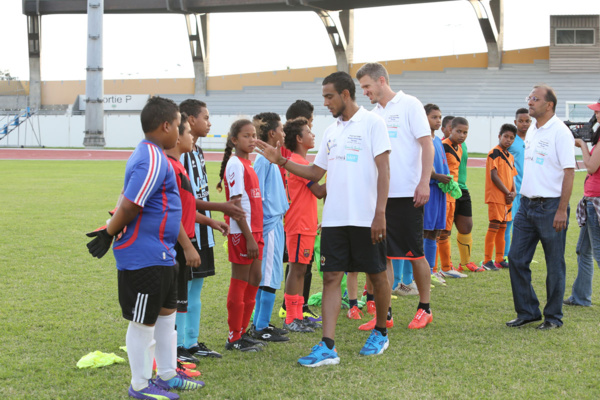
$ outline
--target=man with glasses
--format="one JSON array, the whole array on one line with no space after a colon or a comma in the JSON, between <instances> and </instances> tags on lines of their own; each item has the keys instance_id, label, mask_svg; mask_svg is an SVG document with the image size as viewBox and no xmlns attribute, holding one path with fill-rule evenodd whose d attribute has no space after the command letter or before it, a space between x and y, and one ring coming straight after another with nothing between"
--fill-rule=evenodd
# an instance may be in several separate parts
<instances>
[{"instance_id":1,"label":"man with glasses","mask_svg":"<svg viewBox=\"0 0 600 400\"><path fill-rule=\"evenodd\" d=\"M570 131L555 114L557 99L553 88L543 85L534 87L527 99L529 115L535 119L535 123L530 125L525 140L525 154L523 179L521 189L521 204L513 223L513 238L509 254L510 276L514 303L517 318L506 323L507 327L520 327L542 320L538 299L531 283L531 271L530 267L538 242L541 241L544 249L547 271L546 287L547 301L543 311L544 321L536 329L545 330L559 328L562 324L562 301L565 289L565 281L566 267L564 255L569 213L569 201L573 185L575 161L574 150L574 140Z\"/></svg>"}]
</instances>

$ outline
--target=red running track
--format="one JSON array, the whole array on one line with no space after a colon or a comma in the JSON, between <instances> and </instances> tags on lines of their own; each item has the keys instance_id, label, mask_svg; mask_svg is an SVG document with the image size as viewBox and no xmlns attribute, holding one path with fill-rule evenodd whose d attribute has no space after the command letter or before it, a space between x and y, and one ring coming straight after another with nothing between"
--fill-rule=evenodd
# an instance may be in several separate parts
<instances>
[{"instance_id":1,"label":"red running track","mask_svg":"<svg viewBox=\"0 0 600 400\"><path fill-rule=\"evenodd\" d=\"M0 148L0 160L95 160L99 161L114 160L127 160L131 154L133 150L96 150L74 149L42 149L20 148ZM205 161L221 161L223 156L223 152L207 152L205 152ZM468 167L485 167L485 159L477 158L470 158L468 161ZM310 154L306 157L311 163L314 159L315 155ZM251 158L255 157L254 153Z\"/></svg>"}]
</instances>

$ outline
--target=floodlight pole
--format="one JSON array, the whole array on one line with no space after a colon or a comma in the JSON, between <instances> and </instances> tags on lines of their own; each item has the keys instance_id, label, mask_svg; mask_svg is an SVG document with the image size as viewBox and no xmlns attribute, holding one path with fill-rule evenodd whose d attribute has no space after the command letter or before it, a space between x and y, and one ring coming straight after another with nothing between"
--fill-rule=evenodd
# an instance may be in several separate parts
<instances>
[{"instance_id":1,"label":"floodlight pole","mask_svg":"<svg viewBox=\"0 0 600 400\"><path fill-rule=\"evenodd\" d=\"M87 8L88 20L86 92L85 100L86 104L85 119L85 134L83 144L86 148L104 148L105 144L104 132L103 87L103 22L104 0L88 0L88 6Z\"/></svg>"}]
</instances>

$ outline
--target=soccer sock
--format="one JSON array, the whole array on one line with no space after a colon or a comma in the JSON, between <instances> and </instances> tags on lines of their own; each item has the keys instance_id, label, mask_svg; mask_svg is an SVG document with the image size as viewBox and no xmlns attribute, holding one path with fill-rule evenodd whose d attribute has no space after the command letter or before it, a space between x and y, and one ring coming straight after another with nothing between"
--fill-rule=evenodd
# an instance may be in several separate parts
<instances>
[{"instance_id":1,"label":"soccer sock","mask_svg":"<svg viewBox=\"0 0 600 400\"><path fill-rule=\"evenodd\" d=\"M310 296L310 290L312 278L312 273L311 271L312 263L307 264L306 272L304 278L303 296L304 300L303 302L304 304L308 303L308 300Z\"/></svg>"},{"instance_id":2,"label":"soccer sock","mask_svg":"<svg viewBox=\"0 0 600 400\"><path fill-rule=\"evenodd\" d=\"M287 280L287 279L289 272L290 267L289 262L286 266L284 278L283 282L285 283ZM282 308L287 311L286 304L286 300L284 295L284 297L281 307ZM285 296L285 291L284 294Z\"/></svg>"},{"instance_id":3,"label":"soccer sock","mask_svg":"<svg viewBox=\"0 0 600 400\"><path fill-rule=\"evenodd\" d=\"M128 357L132 376L131 383L132 388L137 391L144 389L148 386L148 382L152 377L152 367L155 354L155 348L156 342L154 339L154 333L155 327L151 327L135 322L129 322L128 329L126 335L126 344Z\"/></svg>"},{"instance_id":4,"label":"soccer sock","mask_svg":"<svg viewBox=\"0 0 600 400\"><path fill-rule=\"evenodd\" d=\"M328 349L332 350L334 347L335 346L334 341L333 339L325 337L323 337L322 340L326 345L328 348Z\"/></svg>"},{"instance_id":5,"label":"soccer sock","mask_svg":"<svg viewBox=\"0 0 600 400\"><path fill-rule=\"evenodd\" d=\"M451 245L449 240L449 236L446 234L442 234L439 239L438 247L439 251L442 270L447 271L450 269L451 257Z\"/></svg>"},{"instance_id":6,"label":"soccer sock","mask_svg":"<svg viewBox=\"0 0 600 400\"><path fill-rule=\"evenodd\" d=\"M355 306L358 306L358 300L356 299L349 299L349 307L350 309Z\"/></svg>"},{"instance_id":7,"label":"soccer sock","mask_svg":"<svg viewBox=\"0 0 600 400\"><path fill-rule=\"evenodd\" d=\"M249 323L253 310L254 310L256 294L258 290L258 286L253 286L248 283L245 290L244 297L244 301L243 316L241 328L241 334L245 333Z\"/></svg>"},{"instance_id":8,"label":"soccer sock","mask_svg":"<svg viewBox=\"0 0 600 400\"><path fill-rule=\"evenodd\" d=\"M229 332L229 342L234 342L240 339L241 335L240 330L241 332L242 323L244 312L244 294L248 283L244 281L233 278L231 278L227 299L228 320Z\"/></svg>"},{"instance_id":9,"label":"soccer sock","mask_svg":"<svg viewBox=\"0 0 600 400\"><path fill-rule=\"evenodd\" d=\"M404 260L392 259L392 264L394 272L394 280L392 289L395 289L402 281L402 276L404 265Z\"/></svg>"},{"instance_id":10,"label":"soccer sock","mask_svg":"<svg viewBox=\"0 0 600 400\"><path fill-rule=\"evenodd\" d=\"M439 252L439 238L436 242L436 248L437 246L436 253L436 257L433 269L434 273L438 272L438 261L440 257Z\"/></svg>"},{"instance_id":11,"label":"soccer sock","mask_svg":"<svg viewBox=\"0 0 600 400\"><path fill-rule=\"evenodd\" d=\"M507 223L506 221L505 237L504 256L506 257L508 254L510 249L511 233L511 232L513 221L508 221Z\"/></svg>"},{"instance_id":12,"label":"soccer sock","mask_svg":"<svg viewBox=\"0 0 600 400\"><path fill-rule=\"evenodd\" d=\"M267 328L270 322L272 313L276 298L275 289L271 288L265 288L258 291L263 293L260 298L260 308L257 303L256 309L261 309L259 314L255 311L254 319L254 323L257 330L261 330Z\"/></svg>"},{"instance_id":13,"label":"soccer sock","mask_svg":"<svg viewBox=\"0 0 600 400\"><path fill-rule=\"evenodd\" d=\"M504 260L505 235L506 228L507 226L505 222L499 224L498 231L495 240L495 247L496 251L495 258L495 262L500 262Z\"/></svg>"},{"instance_id":14,"label":"soccer sock","mask_svg":"<svg viewBox=\"0 0 600 400\"><path fill-rule=\"evenodd\" d=\"M430 303L423 303L419 302L418 309L422 309L426 312L430 314L431 312L430 307Z\"/></svg>"},{"instance_id":15,"label":"soccer sock","mask_svg":"<svg viewBox=\"0 0 600 400\"><path fill-rule=\"evenodd\" d=\"M183 347L185 342L185 335L186 319L187 313L176 312L176 316L175 327L177 334L177 346L179 347Z\"/></svg>"},{"instance_id":16,"label":"soccer sock","mask_svg":"<svg viewBox=\"0 0 600 400\"><path fill-rule=\"evenodd\" d=\"M198 343L201 317L201 294L204 282L204 278L194 278L188 282L188 310L186 316L184 343L184 348L190 348Z\"/></svg>"},{"instance_id":17,"label":"soccer sock","mask_svg":"<svg viewBox=\"0 0 600 400\"><path fill-rule=\"evenodd\" d=\"M367 292L366 297L367 301L374 301L374 294L372 294Z\"/></svg>"},{"instance_id":18,"label":"soccer sock","mask_svg":"<svg viewBox=\"0 0 600 400\"><path fill-rule=\"evenodd\" d=\"M176 374L176 366L177 350L176 352L177 335L175 328L176 313L165 316L159 315L155 324L154 334L154 338L156 342L156 349L155 356L157 367L157 375L161 377L161 379L166 380L173 378Z\"/></svg>"},{"instance_id":19,"label":"soccer sock","mask_svg":"<svg viewBox=\"0 0 600 400\"><path fill-rule=\"evenodd\" d=\"M387 318L386 316L387 320L391 320L392 318L392 308L391 305L388 309Z\"/></svg>"},{"instance_id":20,"label":"soccer sock","mask_svg":"<svg viewBox=\"0 0 600 400\"><path fill-rule=\"evenodd\" d=\"M485 238L484 255L484 264L492 260L494 245L499 226L495 223L490 222Z\"/></svg>"},{"instance_id":21,"label":"soccer sock","mask_svg":"<svg viewBox=\"0 0 600 400\"><path fill-rule=\"evenodd\" d=\"M435 240L431 239L424 239L424 242L423 242L425 257L429 264L431 273L433 273L433 268L435 264L436 258L437 248L437 244Z\"/></svg>"},{"instance_id":22,"label":"soccer sock","mask_svg":"<svg viewBox=\"0 0 600 400\"><path fill-rule=\"evenodd\" d=\"M386 327L380 328L376 326L375 325L374 329L381 333L383 337L387 336L387 329Z\"/></svg>"},{"instance_id":23,"label":"soccer sock","mask_svg":"<svg viewBox=\"0 0 600 400\"><path fill-rule=\"evenodd\" d=\"M402 282L404 285L408 285L413 282L414 278L413 273L413 269L412 262L408 260L404 260L404 265L402 278Z\"/></svg>"},{"instance_id":24,"label":"soccer sock","mask_svg":"<svg viewBox=\"0 0 600 400\"><path fill-rule=\"evenodd\" d=\"M253 323L257 328L258 315L259 317L261 306L261 299L263 292L263 287L259 287L255 299L255 306L253 312Z\"/></svg>"},{"instance_id":25,"label":"soccer sock","mask_svg":"<svg viewBox=\"0 0 600 400\"><path fill-rule=\"evenodd\" d=\"M471 250L473 242L471 233L465 234L461 234L460 231L457 235L457 243L461 261L459 262L463 265L465 265L471 261L470 256L471 258Z\"/></svg>"},{"instance_id":26,"label":"soccer sock","mask_svg":"<svg viewBox=\"0 0 600 400\"><path fill-rule=\"evenodd\" d=\"M294 314L295 318L302 320L304 319L303 313L304 297L300 295L297 295L297 301L296 310Z\"/></svg>"},{"instance_id":27,"label":"soccer sock","mask_svg":"<svg viewBox=\"0 0 600 400\"><path fill-rule=\"evenodd\" d=\"M297 307L298 301L298 295L290 295L286 293L284 297L286 304L286 309L287 311L285 321L286 324L290 324L295 318L295 311Z\"/></svg>"}]
</instances>

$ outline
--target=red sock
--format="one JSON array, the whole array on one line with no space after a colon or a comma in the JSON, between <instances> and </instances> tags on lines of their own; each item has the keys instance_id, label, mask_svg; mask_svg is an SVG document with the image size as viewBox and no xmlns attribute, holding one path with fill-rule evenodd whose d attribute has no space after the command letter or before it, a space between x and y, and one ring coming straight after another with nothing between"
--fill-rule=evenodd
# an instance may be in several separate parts
<instances>
[{"instance_id":1,"label":"red sock","mask_svg":"<svg viewBox=\"0 0 600 400\"><path fill-rule=\"evenodd\" d=\"M295 317L296 318L300 320L303 320L303 312L304 298L302 295L298 295L298 301L297 301Z\"/></svg>"},{"instance_id":2,"label":"red sock","mask_svg":"<svg viewBox=\"0 0 600 400\"><path fill-rule=\"evenodd\" d=\"M291 295L285 294L284 297L285 297L286 307L286 314L285 323L288 324L292 322L296 318L298 298L298 295Z\"/></svg>"},{"instance_id":3,"label":"red sock","mask_svg":"<svg viewBox=\"0 0 600 400\"><path fill-rule=\"evenodd\" d=\"M244 297L244 304L243 317L241 326L240 335L246 332L251 316L255 306L256 300L256 295L259 288L248 283L245 290Z\"/></svg>"},{"instance_id":4,"label":"red sock","mask_svg":"<svg viewBox=\"0 0 600 400\"><path fill-rule=\"evenodd\" d=\"M244 281L232 278L231 277L227 300L228 319L229 331L229 342L234 342L240 339L241 334L240 333L242 325L242 320L244 313L244 294L248 283Z\"/></svg>"}]
</instances>

